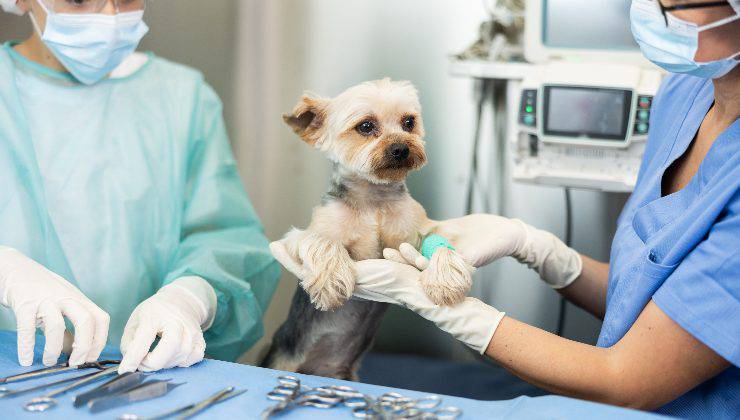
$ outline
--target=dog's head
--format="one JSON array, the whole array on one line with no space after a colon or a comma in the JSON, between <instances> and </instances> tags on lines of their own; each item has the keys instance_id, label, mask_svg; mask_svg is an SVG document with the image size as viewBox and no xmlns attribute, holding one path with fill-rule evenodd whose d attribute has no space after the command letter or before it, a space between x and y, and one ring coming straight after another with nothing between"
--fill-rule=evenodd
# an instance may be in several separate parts
<instances>
[{"instance_id":1,"label":"dog's head","mask_svg":"<svg viewBox=\"0 0 740 420\"><path fill-rule=\"evenodd\" d=\"M426 157L423 138L424 132L421 114L421 107L416 89L410 82L396 82L386 79L366 82L348 89L334 98L325 98L312 94L304 94L290 115L285 115L284 120L304 141L325 153L329 159L339 164L346 170L374 183L385 183L404 180L408 172L421 168L426 162Z\"/></svg>"}]
</instances>

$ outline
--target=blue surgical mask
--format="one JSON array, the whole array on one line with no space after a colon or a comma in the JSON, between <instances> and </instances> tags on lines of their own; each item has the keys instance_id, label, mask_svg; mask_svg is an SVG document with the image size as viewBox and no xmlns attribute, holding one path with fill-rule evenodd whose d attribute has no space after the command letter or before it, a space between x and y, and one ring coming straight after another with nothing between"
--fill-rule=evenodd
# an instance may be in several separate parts
<instances>
[{"instance_id":1,"label":"blue surgical mask","mask_svg":"<svg viewBox=\"0 0 740 420\"><path fill-rule=\"evenodd\" d=\"M40 6L46 11L46 25L43 32L32 13L31 16L32 22L45 44L70 73L80 82L87 85L95 84L103 79L129 56L133 53L143 37L148 31L148 27L143 21L143 11L122 13L113 15L95 14L60 14L49 11L43 1L39 1Z\"/></svg>"},{"instance_id":2,"label":"blue surgical mask","mask_svg":"<svg viewBox=\"0 0 740 420\"><path fill-rule=\"evenodd\" d=\"M712 79L722 77L731 71L737 64L740 51L735 52L726 58L707 62L696 62L695 57L698 47L699 33L740 19L740 14L737 7L733 4L735 11L734 15L710 24L701 26L679 19L669 13L664 17L655 0L633 0L631 8L631 26L634 37L646 58L669 72L686 74L702 78Z\"/></svg>"}]
</instances>

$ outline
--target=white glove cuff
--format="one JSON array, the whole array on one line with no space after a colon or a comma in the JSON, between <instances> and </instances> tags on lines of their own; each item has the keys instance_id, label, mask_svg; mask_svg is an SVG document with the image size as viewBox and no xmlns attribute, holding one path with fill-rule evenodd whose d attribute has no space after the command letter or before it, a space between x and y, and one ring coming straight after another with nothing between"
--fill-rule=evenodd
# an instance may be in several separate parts
<instances>
[{"instance_id":1,"label":"white glove cuff","mask_svg":"<svg viewBox=\"0 0 740 420\"><path fill-rule=\"evenodd\" d=\"M475 298L468 297L462 302L452 307L438 306L431 306L427 308L410 308L424 317L432 321L441 329L449 333L455 338L481 354L485 353L494 334L505 314Z\"/></svg>"},{"instance_id":2,"label":"white glove cuff","mask_svg":"<svg viewBox=\"0 0 740 420\"><path fill-rule=\"evenodd\" d=\"M200 277L195 276L182 277L163 287L158 293L164 292L167 293L167 290L175 290L180 291L189 296L195 301L197 306L201 309L201 314L200 323L202 331L205 331L211 327L214 320L217 307L217 297L214 289L207 281Z\"/></svg>"},{"instance_id":3,"label":"white glove cuff","mask_svg":"<svg viewBox=\"0 0 740 420\"><path fill-rule=\"evenodd\" d=\"M7 307L10 303L8 294L10 290L8 286L8 279L14 271L18 270L19 266L28 263L28 258L22 253L13 248L5 246L0 246L0 304Z\"/></svg>"},{"instance_id":4,"label":"white glove cuff","mask_svg":"<svg viewBox=\"0 0 740 420\"><path fill-rule=\"evenodd\" d=\"M505 312L498 312L495 316L491 324L489 331L487 335L480 343L486 343L481 346L477 347L471 347L476 350L477 350L479 354L484 354L489 346L498 327L505 316Z\"/></svg>"},{"instance_id":5,"label":"white glove cuff","mask_svg":"<svg viewBox=\"0 0 740 420\"><path fill-rule=\"evenodd\" d=\"M521 262L538 272L542 280L555 289L559 289L569 286L582 272L582 261L578 252L569 247L553 234L533 227L522 222L525 230L525 239L524 244L514 256Z\"/></svg>"}]
</instances>

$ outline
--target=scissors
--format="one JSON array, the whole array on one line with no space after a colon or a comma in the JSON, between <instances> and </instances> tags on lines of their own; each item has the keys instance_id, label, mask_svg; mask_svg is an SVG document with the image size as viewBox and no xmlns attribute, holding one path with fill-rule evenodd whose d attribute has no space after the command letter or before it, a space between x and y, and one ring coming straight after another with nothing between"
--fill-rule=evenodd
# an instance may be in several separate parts
<instances>
[{"instance_id":1,"label":"scissors","mask_svg":"<svg viewBox=\"0 0 740 420\"><path fill-rule=\"evenodd\" d=\"M189 404L155 416L146 418L132 414L124 414L117 419L122 420L157 420L171 417L179 414L178 419L187 419L219 403L245 393L248 390L237 390L233 387L228 387L199 402Z\"/></svg>"},{"instance_id":2,"label":"scissors","mask_svg":"<svg viewBox=\"0 0 740 420\"><path fill-rule=\"evenodd\" d=\"M82 377L78 380L67 386L39 397L34 398L25 404L23 408L27 411L36 412L42 412L47 410L56 406L56 401L54 398L70 391L103 378L110 375L115 374L118 368L117 365L92 374Z\"/></svg>"},{"instance_id":3,"label":"scissors","mask_svg":"<svg viewBox=\"0 0 740 420\"><path fill-rule=\"evenodd\" d=\"M437 395L430 395L415 399L407 397L395 392L392 392L381 395L378 399L375 411L381 413L381 417L388 417L402 419L445 419L449 420L458 418L462 414L462 410L454 406L440 407L443 399Z\"/></svg>"},{"instance_id":4,"label":"scissors","mask_svg":"<svg viewBox=\"0 0 740 420\"><path fill-rule=\"evenodd\" d=\"M13 382L17 382L70 371L94 368L100 370L104 369L106 365L119 364L121 360L102 360L104 361L90 362L75 366L69 366L68 363L46 368L36 370L20 374L0 378L0 384L4 384Z\"/></svg>"},{"instance_id":5,"label":"scissors","mask_svg":"<svg viewBox=\"0 0 740 420\"><path fill-rule=\"evenodd\" d=\"M267 394L267 398L279 402L262 412L262 418L266 419L280 412L288 410L296 406L309 406L317 408L332 408L343 402L343 397L337 395L331 387L322 387L312 388L301 384L300 379L294 376L287 375L278 377L278 385Z\"/></svg>"},{"instance_id":6,"label":"scissors","mask_svg":"<svg viewBox=\"0 0 740 420\"><path fill-rule=\"evenodd\" d=\"M384 394L376 400L355 390L354 399L345 400L344 405L353 408L352 413L354 417L367 419L420 420L454 420L461 416L463 411L459 408L451 406L441 407L442 399L439 395L430 395L415 399L410 398L394 392Z\"/></svg>"},{"instance_id":7,"label":"scissors","mask_svg":"<svg viewBox=\"0 0 740 420\"><path fill-rule=\"evenodd\" d=\"M418 420L454 420L462 414L462 410L456 407L440 407L442 400L441 396L431 395L413 399L394 392L384 394L376 400L372 397L347 386L332 385L313 388L302 385L299 379L293 376L279 376L278 385L267 394L268 399L279 401L279 403L265 410L262 415L263 419L267 419L273 415L297 406L309 406L319 408L332 408L341 405L352 409L353 417L367 419Z\"/></svg>"}]
</instances>

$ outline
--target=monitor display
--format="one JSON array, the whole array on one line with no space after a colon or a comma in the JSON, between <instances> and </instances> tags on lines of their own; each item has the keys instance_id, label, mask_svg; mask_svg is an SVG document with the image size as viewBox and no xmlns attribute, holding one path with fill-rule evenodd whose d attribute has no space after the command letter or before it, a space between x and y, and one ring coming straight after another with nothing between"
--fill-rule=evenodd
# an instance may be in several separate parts
<instances>
[{"instance_id":1,"label":"monitor display","mask_svg":"<svg viewBox=\"0 0 740 420\"><path fill-rule=\"evenodd\" d=\"M542 41L545 46L556 48L627 50L637 50L638 47L632 36L630 29L630 6L631 0L544 0Z\"/></svg>"},{"instance_id":2,"label":"monitor display","mask_svg":"<svg viewBox=\"0 0 740 420\"><path fill-rule=\"evenodd\" d=\"M565 86L545 86L543 99L544 109L544 135L567 137L585 137L598 140L609 140L622 141L626 140L632 100L632 92L628 90Z\"/></svg>"}]
</instances>

